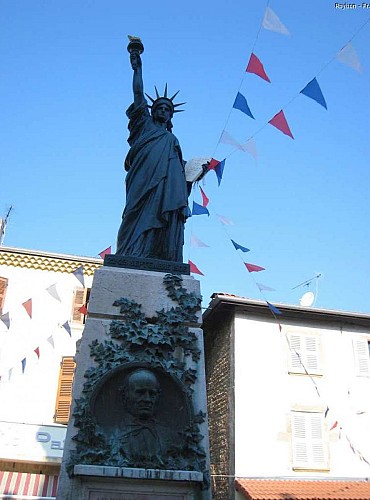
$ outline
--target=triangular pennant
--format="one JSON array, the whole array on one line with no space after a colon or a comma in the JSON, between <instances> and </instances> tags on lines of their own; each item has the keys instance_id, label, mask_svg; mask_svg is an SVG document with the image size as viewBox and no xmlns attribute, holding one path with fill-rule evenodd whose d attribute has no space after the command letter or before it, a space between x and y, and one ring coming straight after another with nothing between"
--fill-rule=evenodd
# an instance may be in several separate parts
<instances>
[{"instance_id":1,"label":"triangular pennant","mask_svg":"<svg viewBox=\"0 0 370 500\"><path fill-rule=\"evenodd\" d=\"M54 349L55 346L53 336L51 335L47 340Z\"/></svg>"},{"instance_id":2,"label":"triangular pennant","mask_svg":"<svg viewBox=\"0 0 370 500\"><path fill-rule=\"evenodd\" d=\"M282 34L286 35L290 35L289 31L270 7L267 7L265 13L264 18L262 24L263 28L272 31Z\"/></svg>"},{"instance_id":3,"label":"triangular pennant","mask_svg":"<svg viewBox=\"0 0 370 500\"><path fill-rule=\"evenodd\" d=\"M214 170L215 168L220 162L219 160L212 158L211 159L208 166L208 170Z\"/></svg>"},{"instance_id":4,"label":"triangular pennant","mask_svg":"<svg viewBox=\"0 0 370 500\"><path fill-rule=\"evenodd\" d=\"M331 430L335 429L338 425L338 421L335 421L329 430L331 431Z\"/></svg>"},{"instance_id":5,"label":"triangular pennant","mask_svg":"<svg viewBox=\"0 0 370 500\"><path fill-rule=\"evenodd\" d=\"M250 138L242 145L243 151L247 152L256 160L258 159L258 155L256 147L256 142L254 138Z\"/></svg>"},{"instance_id":6,"label":"triangular pennant","mask_svg":"<svg viewBox=\"0 0 370 500\"><path fill-rule=\"evenodd\" d=\"M207 214L208 216L210 215L208 210L206 207L199 204L193 201L193 204L192 215L200 215Z\"/></svg>"},{"instance_id":7,"label":"triangular pennant","mask_svg":"<svg viewBox=\"0 0 370 500\"><path fill-rule=\"evenodd\" d=\"M293 140L294 138L291 132L285 117L283 110L282 110L278 113L268 122L286 135L290 136Z\"/></svg>"},{"instance_id":8,"label":"triangular pennant","mask_svg":"<svg viewBox=\"0 0 370 500\"><path fill-rule=\"evenodd\" d=\"M25 358L21 361L22 367L22 373L24 373L26 365L26 358Z\"/></svg>"},{"instance_id":9,"label":"triangular pennant","mask_svg":"<svg viewBox=\"0 0 370 500\"><path fill-rule=\"evenodd\" d=\"M225 159L217 164L214 169L217 177L218 183L219 187L222 179L225 163Z\"/></svg>"},{"instance_id":10,"label":"triangular pennant","mask_svg":"<svg viewBox=\"0 0 370 500\"><path fill-rule=\"evenodd\" d=\"M8 380L10 381L12 377L13 369L14 368L10 368L8 372Z\"/></svg>"},{"instance_id":11,"label":"triangular pennant","mask_svg":"<svg viewBox=\"0 0 370 500\"><path fill-rule=\"evenodd\" d=\"M69 324L67 320L62 326L67 332L71 338L71 329Z\"/></svg>"},{"instance_id":12,"label":"triangular pennant","mask_svg":"<svg viewBox=\"0 0 370 500\"><path fill-rule=\"evenodd\" d=\"M0 316L0 320L4 323L8 330L10 327L10 319L9 312L6 313Z\"/></svg>"},{"instance_id":13,"label":"triangular pennant","mask_svg":"<svg viewBox=\"0 0 370 500\"><path fill-rule=\"evenodd\" d=\"M53 284L46 289L47 291L52 297L60 302L61 302L61 299L57 291L56 287L57 283Z\"/></svg>"},{"instance_id":14,"label":"triangular pennant","mask_svg":"<svg viewBox=\"0 0 370 500\"><path fill-rule=\"evenodd\" d=\"M103 259L104 259L105 255L109 255L111 254L111 250L112 250L111 246L108 247L104 250L99 253L99 256Z\"/></svg>"},{"instance_id":15,"label":"triangular pennant","mask_svg":"<svg viewBox=\"0 0 370 500\"><path fill-rule=\"evenodd\" d=\"M78 310L81 314L86 315L87 315L88 311L87 306L87 304L83 304Z\"/></svg>"},{"instance_id":16,"label":"triangular pennant","mask_svg":"<svg viewBox=\"0 0 370 500\"><path fill-rule=\"evenodd\" d=\"M300 91L300 93L314 100L321 105L326 109L327 109L327 105L324 97L321 90L316 78L315 78L309 82L304 89Z\"/></svg>"},{"instance_id":17,"label":"triangular pennant","mask_svg":"<svg viewBox=\"0 0 370 500\"><path fill-rule=\"evenodd\" d=\"M243 151L245 151L244 147L233 138L228 132L224 130L221 135L220 142L221 143L233 146L237 149Z\"/></svg>"},{"instance_id":18,"label":"triangular pennant","mask_svg":"<svg viewBox=\"0 0 370 500\"><path fill-rule=\"evenodd\" d=\"M238 92L233 105L233 108L237 109L241 111L246 114L253 119L255 118L251 112L246 99L240 92Z\"/></svg>"},{"instance_id":19,"label":"triangular pennant","mask_svg":"<svg viewBox=\"0 0 370 500\"><path fill-rule=\"evenodd\" d=\"M257 287L258 287L261 292L264 291L276 291L275 289L265 285L261 283L256 282Z\"/></svg>"},{"instance_id":20,"label":"triangular pennant","mask_svg":"<svg viewBox=\"0 0 370 500\"><path fill-rule=\"evenodd\" d=\"M219 214L216 214L216 215L219 220L219 221L222 225L229 226L234 225L233 221L231 219Z\"/></svg>"},{"instance_id":21,"label":"triangular pennant","mask_svg":"<svg viewBox=\"0 0 370 500\"><path fill-rule=\"evenodd\" d=\"M276 315L282 315L283 313L276 307L272 305L272 304L267 301L266 302L270 310Z\"/></svg>"},{"instance_id":22,"label":"triangular pennant","mask_svg":"<svg viewBox=\"0 0 370 500\"><path fill-rule=\"evenodd\" d=\"M280 333L282 332L282 325L279 323L278 325Z\"/></svg>"},{"instance_id":23,"label":"triangular pennant","mask_svg":"<svg viewBox=\"0 0 370 500\"><path fill-rule=\"evenodd\" d=\"M240 250L239 249L243 252L248 252L251 250L237 243L233 240L231 238L231 241L236 250Z\"/></svg>"},{"instance_id":24,"label":"triangular pennant","mask_svg":"<svg viewBox=\"0 0 370 500\"><path fill-rule=\"evenodd\" d=\"M265 270L266 269L262 267L254 264L244 262L245 265L249 272L257 272Z\"/></svg>"},{"instance_id":25,"label":"triangular pennant","mask_svg":"<svg viewBox=\"0 0 370 500\"><path fill-rule=\"evenodd\" d=\"M84 281L83 266L80 266L72 273L82 285L84 288Z\"/></svg>"},{"instance_id":26,"label":"triangular pennant","mask_svg":"<svg viewBox=\"0 0 370 500\"><path fill-rule=\"evenodd\" d=\"M36 354L39 360L40 356L40 351L38 346L35 350L34 348L34 351Z\"/></svg>"},{"instance_id":27,"label":"triangular pennant","mask_svg":"<svg viewBox=\"0 0 370 500\"><path fill-rule=\"evenodd\" d=\"M22 303L23 306L31 319L32 317L32 299L28 299L26 302Z\"/></svg>"},{"instance_id":28,"label":"triangular pennant","mask_svg":"<svg viewBox=\"0 0 370 500\"><path fill-rule=\"evenodd\" d=\"M209 247L209 245L208 245L203 242L192 233L191 236L190 241L190 245L193 247Z\"/></svg>"},{"instance_id":29,"label":"triangular pennant","mask_svg":"<svg viewBox=\"0 0 370 500\"><path fill-rule=\"evenodd\" d=\"M190 267L190 272L193 273L198 274L204 276L204 275L199 269L193 262L189 260L188 263Z\"/></svg>"},{"instance_id":30,"label":"triangular pennant","mask_svg":"<svg viewBox=\"0 0 370 500\"><path fill-rule=\"evenodd\" d=\"M327 417L329 411L329 407L327 405L327 407L324 414L324 418L328 418Z\"/></svg>"},{"instance_id":31,"label":"triangular pennant","mask_svg":"<svg viewBox=\"0 0 370 500\"><path fill-rule=\"evenodd\" d=\"M200 191L201 193L202 199L202 203L203 207L207 207L208 203L209 203L209 199L206 195L201 187L199 186Z\"/></svg>"},{"instance_id":32,"label":"triangular pennant","mask_svg":"<svg viewBox=\"0 0 370 500\"><path fill-rule=\"evenodd\" d=\"M336 56L339 61L344 64L360 73L362 72L362 67L356 51L351 43L349 42L350 43L346 44Z\"/></svg>"},{"instance_id":33,"label":"triangular pennant","mask_svg":"<svg viewBox=\"0 0 370 500\"><path fill-rule=\"evenodd\" d=\"M268 82L271 83L269 78L266 73L264 67L258 57L253 53L252 53L246 69L246 73L247 72L255 74L263 79Z\"/></svg>"}]
</instances>

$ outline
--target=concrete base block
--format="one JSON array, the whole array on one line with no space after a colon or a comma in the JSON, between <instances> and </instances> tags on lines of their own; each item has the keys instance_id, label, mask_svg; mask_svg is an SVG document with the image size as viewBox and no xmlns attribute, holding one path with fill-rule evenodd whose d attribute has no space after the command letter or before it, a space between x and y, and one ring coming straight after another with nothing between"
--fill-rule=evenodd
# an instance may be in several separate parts
<instances>
[{"instance_id":1,"label":"concrete base block","mask_svg":"<svg viewBox=\"0 0 370 500\"><path fill-rule=\"evenodd\" d=\"M84 332L77 351L71 417L68 427L57 496L58 500L210 500L210 488L205 489L209 465L208 430L207 421L198 416L207 412L204 358L203 333L200 328L201 312L180 318L192 318L180 323L187 333L172 350L170 369L146 357L151 344L137 354L129 349L137 332L148 339L157 325L165 325L156 312L163 310L173 315L175 310L186 310L186 300L179 309L179 299L172 300L164 284L165 273L108 267L104 267L95 272L90 298L89 311ZM156 462L153 469L148 465L133 462L132 455L126 454L126 446L131 450L137 446L132 441L127 446L120 431L127 429L127 409L122 403L118 392L129 372L137 368L148 368L158 377L161 393L155 415L158 425L157 430L161 446L167 436L174 445L185 442L182 432L191 424L194 433L201 437L201 446L205 456L202 466L194 459L191 463L167 461ZM91 437L94 442L97 430L105 435L97 451L104 450L105 463L99 462L93 448L94 461L81 463L72 458L75 451L79 454L76 440L85 430L77 425L75 411L81 415L79 404L83 404L86 412L91 412L90 420L96 427ZM123 298L140 305L145 318L140 324L140 328L131 333L122 351L113 345L122 345L120 338L113 335L114 325L133 325L113 302ZM189 293L200 296L199 282L190 276L182 276L181 289L176 291L189 299ZM112 361L112 356L98 361L92 352L92 346L105 352L106 346L119 356ZM162 327L163 338L178 338L175 327ZM86 384L92 371L100 375L86 390ZM201 469L196 471L168 470L179 466ZM188 343L193 351L186 348L183 338L189 338ZM114 460L117 446L119 461ZM181 379L181 373L187 373L185 378ZM173 455L163 455L166 459Z\"/></svg>"}]
</instances>

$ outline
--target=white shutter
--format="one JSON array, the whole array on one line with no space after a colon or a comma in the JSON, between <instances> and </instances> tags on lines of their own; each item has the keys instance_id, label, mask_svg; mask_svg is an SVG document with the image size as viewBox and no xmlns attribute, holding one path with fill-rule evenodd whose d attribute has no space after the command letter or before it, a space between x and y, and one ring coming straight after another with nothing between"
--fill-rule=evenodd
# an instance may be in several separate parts
<instances>
[{"instance_id":1,"label":"white shutter","mask_svg":"<svg viewBox=\"0 0 370 500\"><path fill-rule=\"evenodd\" d=\"M355 369L356 375L361 376L369 376L370 374L369 346L368 338L364 337L360 337L353 339L353 349L354 353Z\"/></svg>"},{"instance_id":2,"label":"white shutter","mask_svg":"<svg viewBox=\"0 0 370 500\"><path fill-rule=\"evenodd\" d=\"M320 357L320 340L318 336L308 335L300 335L292 334L288 336L290 350L289 369L291 373L321 374Z\"/></svg>"},{"instance_id":3,"label":"white shutter","mask_svg":"<svg viewBox=\"0 0 370 500\"><path fill-rule=\"evenodd\" d=\"M324 440L324 436L323 425L324 417L323 413L305 412L292 411L292 439L293 461L293 468L300 469L310 469L319 470L328 469L328 461L327 446Z\"/></svg>"}]
</instances>

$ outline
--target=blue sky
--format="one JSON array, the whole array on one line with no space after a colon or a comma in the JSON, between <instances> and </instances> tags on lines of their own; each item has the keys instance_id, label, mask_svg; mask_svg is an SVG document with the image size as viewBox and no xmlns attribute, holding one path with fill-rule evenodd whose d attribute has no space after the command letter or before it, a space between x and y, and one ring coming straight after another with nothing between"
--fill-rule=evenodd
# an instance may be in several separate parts
<instances>
[{"instance_id":1,"label":"blue sky","mask_svg":"<svg viewBox=\"0 0 370 500\"><path fill-rule=\"evenodd\" d=\"M370 313L369 210L369 113L370 23L362 27L370 17L370 8L336 9L334 1L320 0L305 2L270 0L269 5L292 34L286 36L260 28L267 1L254 0L188 2L128 2L103 0L3 0L0 4L2 74L0 84L1 130L0 215L13 205L4 244L10 246L93 257L115 241L124 204L124 183L123 160L128 150L126 109L131 101L131 70L126 48L128 34L140 36L144 42L143 67L145 88L151 95L155 84L161 90L168 81L170 93L180 89L179 100L186 101L185 112L174 116L174 132L180 141L185 159L209 155L226 161L223 181L218 188L214 173L210 171L202 187L209 198L210 216L194 216L187 224L184 257L193 261L206 275L200 278L206 304L211 293L221 291L258 299L295 304L306 290L316 291L316 285L292 290L294 286L321 272L315 306ZM217 143L224 128L240 143L254 135L259 157L257 162L247 153L233 152L231 147ZM361 74L335 60L335 54L351 39L363 67ZM316 75L328 106L328 110L298 93ZM244 71L252 50L261 59L272 84ZM294 136L293 140L266 124L282 107ZM251 119L232 107L239 86L256 119ZM265 267L266 271L249 275L242 260ZM191 232L210 248L193 248L188 245ZM231 245L230 238L252 250L242 256ZM262 296L253 279L277 290ZM214 214L221 214L233 220L234 226L223 227ZM192 196L200 203L199 189Z\"/></svg>"}]
</instances>

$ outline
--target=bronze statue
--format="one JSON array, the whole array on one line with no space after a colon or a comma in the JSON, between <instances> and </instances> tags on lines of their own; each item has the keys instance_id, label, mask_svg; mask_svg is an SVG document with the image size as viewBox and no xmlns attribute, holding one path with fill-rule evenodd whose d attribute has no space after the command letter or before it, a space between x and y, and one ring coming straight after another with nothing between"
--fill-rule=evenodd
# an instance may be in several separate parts
<instances>
[{"instance_id":1,"label":"bronze statue","mask_svg":"<svg viewBox=\"0 0 370 500\"><path fill-rule=\"evenodd\" d=\"M134 101L127 110L129 134L128 142L130 149L125 160L126 180L126 204L118 234L116 255L121 255L162 259L170 261L181 262L184 239L184 223L189 215L188 200L191 184L186 181L183 158L179 142L172 132L172 118L176 107L184 103L174 104L173 100L177 96L167 97L167 83L164 94L161 98L156 88L156 99L147 95L151 102L149 106L144 96L142 73L142 63L140 53L144 50L139 38L132 38L128 47L133 74L133 85Z\"/></svg>"}]
</instances>

